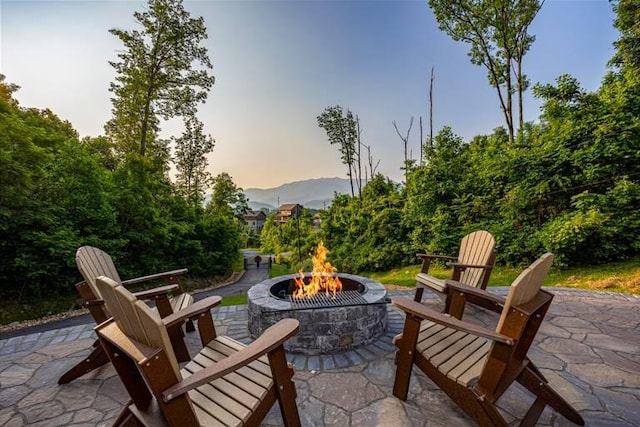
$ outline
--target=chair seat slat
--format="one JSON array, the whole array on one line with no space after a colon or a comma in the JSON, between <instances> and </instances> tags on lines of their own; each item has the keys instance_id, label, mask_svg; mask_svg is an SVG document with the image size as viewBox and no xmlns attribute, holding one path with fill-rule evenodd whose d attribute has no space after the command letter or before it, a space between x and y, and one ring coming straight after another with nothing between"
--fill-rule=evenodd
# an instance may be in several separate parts
<instances>
[{"instance_id":1,"label":"chair seat slat","mask_svg":"<svg viewBox=\"0 0 640 427\"><path fill-rule=\"evenodd\" d=\"M182 293L174 297L170 298L170 304L172 308L173 312L180 311L188 307L193 304L194 299L192 295L186 293Z\"/></svg>"},{"instance_id":2,"label":"chair seat slat","mask_svg":"<svg viewBox=\"0 0 640 427\"><path fill-rule=\"evenodd\" d=\"M454 329L448 328L442 328L441 330L425 339L419 339L415 347L419 350L429 348L436 345L448 337L456 332Z\"/></svg>"},{"instance_id":3,"label":"chair seat slat","mask_svg":"<svg viewBox=\"0 0 640 427\"><path fill-rule=\"evenodd\" d=\"M226 379L238 387L250 393L256 397L262 399L266 393L268 388L272 386L272 380L270 377L266 378L254 370L244 367L236 371L236 373L232 373L225 376ZM221 360L227 356L217 353L213 353L211 349L207 347L201 351L201 354L195 357L190 363L198 362L203 353L206 353L207 357L218 360Z\"/></svg>"},{"instance_id":4,"label":"chair seat slat","mask_svg":"<svg viewBox=\"0 0 640 427\"><path fill-rule=\"evenodd\" d=\"M234 372L231 372L220 379L213 382L214 386L233 398L247 407L253 407L267 395L268 391L268 387L263 386L249 380L245 377ZM192 374L203 367L211 365L211 363L202 363L204 356L201 354L197 356L182 369ZM224 359L224 355L219 355L218 360ZM269 387L273 383L269 381Z\"/></svg>"},{"instance_id":5,"label":"chair seat slat","mask_svg":"<svg viewBox=\"0 0 640 427\"><path fill-rule=\"evenodd\" d=\"M188 393L201 425L205 425L209 426L211 423L225 426L234 426L241 425L242 420L236 417L228 411L228 408L221 404L221 402L211 400L210 397L204 395L199 391L200 387L198 389L189 391ZM217 423L213 423L212 418L219 422Z\"/></svg>"},{"instance_id":6,"label":"chair seat slat","mask_svg":"<svg viewBox=\"0 0 640 427\"><path fill-rule=\"evenodd\" d=\"M228 412L238 419L245 421L248 419L253 410L254 412L260 400L254 399L254 407L248 407L242 404L242 403L223 392L217 387L218 383L224 383L224 380L215 380L215 381L201 386L196 389L203 396L223 407Z\"/></svg>"},{"instance_id":7,"label":"chair seat slat","mask_svg":"<svg viewBox=\"0 0 640 427\"><path fill-rule=\"evenodd\" d=\"M465 334L465 336L461 338L458 338L458 340L447 348L446 350L442 351L438 354L433 356L430 360L434 365L434 366L438 367L456 355L469 345L475 340L475 336L469 334Z\"/></svg>"},{"instance_id":8,"label":"chair seat slat","mask_svg":"<svg viewBox=\"0 0 640 427\"><path fill-rule=\"evenodd\" d=\"M220 339L213 340L207 347L214 349L220 353L228 356L237 352L244 348L244 344L240 343L225 336L221 336ZM270 378L271 375L271 371L268 364L268 359L266 362L262 356L248 365L253 369L266 378Z\"/></svg>"},{"instance_id":9,"label":"chair seat slat","mask_svg":"<svg viewBox=\"0 0 640 427\"><path fill-rule=\"evenodd\" d=\"M232 348L238 351L239 351L246 346L242 343L233 339L228 336L220 336L218 340L217 341L226 345L227 346ZM270 364L266 355L256 359L260 361L267 365Z\"/></svg>"},{"instance_id":10,"label":"chair seat slat","mask_svg":"<svg viewBox=\"0 0 640 427\"><path fill-rule=\"evenodd\" d=\"M457 364L454 368L447 371L447 375L450 379L454 380L463 385L467 385L476 379L477 379L486 360L491 344L490 342L485 342L478 347L471 353ZM480 369L472 372L471 369L476 364L480 364ZM475 377L473 376L474 372L477 372Z\"/></svg>"},{"instance_id":11,"label":"chair seat slat","mask_svg":"<svg viewBox=\"0 0 640 427\"><path fill-rule=\"evenodd\" d=\"M447 356L441 356L441 354L452 354L451 348L455 348L459 351L462 347L458 346L459 341L467 337L469 335L461 331L454 331L454 332L445 337L438 342L431 346L426 348L423 350L419 348L418 349L428 356L432 363L434 363L433 359L437 357L441 358Z\"/></svg>"}]
</instances>

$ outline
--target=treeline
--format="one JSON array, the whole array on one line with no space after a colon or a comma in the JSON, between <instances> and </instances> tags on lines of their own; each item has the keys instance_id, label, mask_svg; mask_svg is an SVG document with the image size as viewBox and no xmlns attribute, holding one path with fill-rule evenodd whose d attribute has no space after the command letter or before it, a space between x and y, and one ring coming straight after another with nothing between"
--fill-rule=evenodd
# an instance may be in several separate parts
<instances>
[{"instance_id":1,"label":"treeline","mask_svg":"<svg viewBox=\"0 0 640 427\"><path fill-rule=\"evenodd\" d=\"M151 158L132 155L116 156L108 140L104 137L80 139L70 123L61 120L51 111L20 107L11 94L18 88L4 82L4 76L0 77L0 229L0 296L12 298L46 297L74 293L73 282L81 279L75 265L75 252L80 245L94 245L108 252L114 259L122 277L126 278L177 268L188 267L191 274L197 276L223 275L229 272L240 247L241 227L226 203L206 207L192 203L170 182L166 169L153 166Z\"/></svg>"},{"instance_id":2,"label":"treeline","mask_svg":"<svg viewBox=\"0 0 640 427\"><path fill-rule=\"evenodd\" d=\"M533 94L544 102L538 123L524 123L513 139L507 128L499 127L490 135L480 135L466 142L449 128L442 129L433 140L424 143L424 164L406 161L406 183L396 185L378 174L363 188L360 196L340 195L322 215L321 231L314 238L323 239L330 252L330 261L342 271L383 271L395 267L416 263L415 253L419 251L448 254L456 254L461 237L473 230L486 229L496 236L498 262L504 264L527 264L547 250L556 254L556 265L563 266L600 263L622 259L640 253L640 48L640 35L636 27L640 19L640 7L637 2L623 1L613 3L617 16L614 24L621 34L608 72L597 92L588 92L570 75L560 76L554 84L536 85ZM270 242L282 235L297 243L296 237L286 233L277 234L265 226L264 241Z\"/></svg>"}]
</instances>

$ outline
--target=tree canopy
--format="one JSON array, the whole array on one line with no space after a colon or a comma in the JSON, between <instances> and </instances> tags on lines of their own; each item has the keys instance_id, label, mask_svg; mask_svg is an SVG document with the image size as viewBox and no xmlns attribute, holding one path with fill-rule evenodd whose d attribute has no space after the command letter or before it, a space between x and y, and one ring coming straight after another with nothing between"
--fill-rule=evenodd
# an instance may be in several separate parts
<instances>
[{"instance_id":1,"label":"tree canopy","mask_svg":"<svg viewBox=\"0 0 640 427\"><path fill-rule=\"evenodd\" d=\"M113 94L113 117L105 126L106 133L124 153L137 152L144 157L149 148L162 151L164 146L157 138L160 118L166 120L175 116L186 117L195 115L198 104L206 99L215 79L206 71L212 67L206 48L200 45L207 36L203 18L192 18L184 8L182 0L149 0L147 11L135 12L133 16L142 29L136 30L110 29L111 33L120 39L125 49L118 54L119 61L110 62L117 74L115 82L111 83L110 90Z\"/></svg>"},{"instance_id":2,"label":"tree canopy","mask_svg":"<svg viewBox=\"0 0 640 427\"><path fill-rule=\"evenodd\" d=\"M523 94L528 86L528 80L523 71L523 58L536 38L527 31L542 4L537 0L429 0L429 4L433 10L440 28L454 40L470 44L469 56L473 64L487 68L489 82L496 90L504 117L510 142L514 142L513 93L517 90L518 96L519 126L521 130L524 126L523 111Z\"/></svg>"}]
</instances>

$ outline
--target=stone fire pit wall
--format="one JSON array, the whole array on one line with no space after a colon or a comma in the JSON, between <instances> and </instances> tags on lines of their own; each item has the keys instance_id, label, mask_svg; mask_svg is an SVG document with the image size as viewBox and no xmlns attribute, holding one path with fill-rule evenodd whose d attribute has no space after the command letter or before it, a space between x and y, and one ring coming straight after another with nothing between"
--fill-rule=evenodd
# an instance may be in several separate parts
<instances>
[{"instance_id":1,"label":"stone fire pit wall","mask_svg":"<svg viewBox=\"0 0 640 427\"><path fill-rule=\"evenodd\" d=\"M331 353L369 344L377 339L385 332L387 323L386 290L379 282L363 277L339 272L337 276L362 283L366 290L361 295L367 303L360 305L319 308L292 309L292 303L275 297L270 292L271 286L284 281L288 281L300 275L294 274L268 279L251 287L248 292L248 320L249 332L254 339L261 335L265 329L285 318L297 318L300 322L299 333L287 341L284 346L287 351L311 355Z\"/></svg>"}]
</instances>

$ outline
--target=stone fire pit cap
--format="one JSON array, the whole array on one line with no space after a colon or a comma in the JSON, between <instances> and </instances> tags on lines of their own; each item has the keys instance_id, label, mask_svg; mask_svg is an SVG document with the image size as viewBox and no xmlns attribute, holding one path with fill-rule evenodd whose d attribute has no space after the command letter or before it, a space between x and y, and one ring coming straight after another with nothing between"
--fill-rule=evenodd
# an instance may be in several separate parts
<instances>
[{"instance_id":1,"label":"stone fire pit cap","mask_svg":"<svg viewBox=\"0 0 640 427\"><path fill-rule=\"evenodd\" d=\"M251 303L269 310L289 310L293 306L290 302L273 297L270 293L271 286L281 282L290 280L300 276L296 273L267 279L251 287L248 291L247 295L248 299ZM369 304L385 302L387 291L385 287L380 283L372 279L362 276L345 273L336 273L337 278L343 278L362 283L366 289L361 295Z\"/></svg>"}]
</instances>

